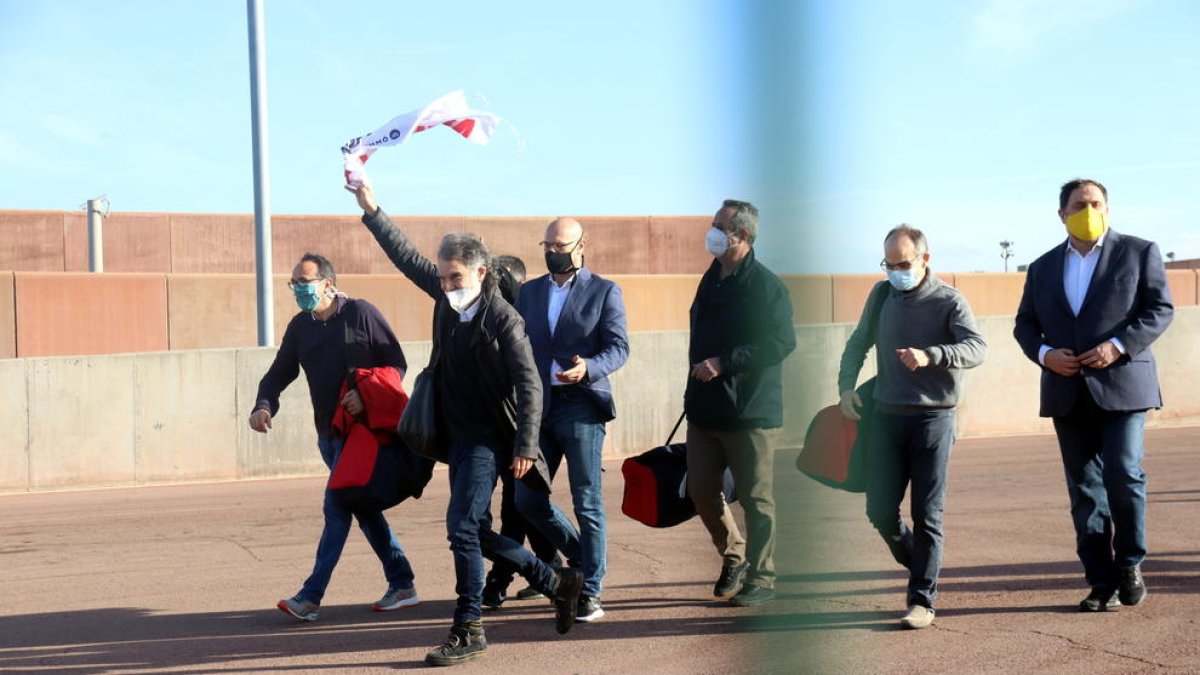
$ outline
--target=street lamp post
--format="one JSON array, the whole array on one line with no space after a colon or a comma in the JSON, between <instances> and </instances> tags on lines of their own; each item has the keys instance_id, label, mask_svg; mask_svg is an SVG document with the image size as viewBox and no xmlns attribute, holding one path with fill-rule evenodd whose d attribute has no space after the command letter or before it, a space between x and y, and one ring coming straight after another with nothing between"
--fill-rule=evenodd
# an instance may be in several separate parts
<instances>
[{"instance_id":1,"label":"street lamp post","mask_svg":"<svg viewBox=\"0 0 1200 675\"><path fill-rule=\"evenodd\" d=\"M1008 260L1014 256L1012 249L1014 243L1008 240L1004 240L999 243L1002 250L1001 255L1004 262L1004 272L1008 273Z\"/></svg>"}]
</instances>

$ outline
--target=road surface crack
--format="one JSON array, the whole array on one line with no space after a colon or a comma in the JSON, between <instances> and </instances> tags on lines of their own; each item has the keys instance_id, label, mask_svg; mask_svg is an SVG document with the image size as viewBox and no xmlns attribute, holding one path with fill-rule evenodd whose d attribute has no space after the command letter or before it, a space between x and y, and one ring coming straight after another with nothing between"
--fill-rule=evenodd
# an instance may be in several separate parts
<instances>
[{"instance_id":1,"label":"road surface crack","mask_svg":"<svg viewBox=\"0 0 1200 675\"><path fill-rule=\"evenodd\" d=\"M262 562L262 560L255 552L245 545L236 539L230 539L230 541L243 550L248 554L257 562Z\"/></svg>"},{"instance_id":2,"label":"road surface crack","mask_svg":"<svg viewBox=\"0 0 1200 675\"><path fill-rule=\"evenodd\" d=\"M1053 638L1063 641L1076 648L1087 651L1096 651L1105 654L1160 668L1172 668L1170 665L1119 652L1106 649L1078 641L1066 636L1037 630L1029 631L1036 635Z\"/></svg>"}]
</instances>

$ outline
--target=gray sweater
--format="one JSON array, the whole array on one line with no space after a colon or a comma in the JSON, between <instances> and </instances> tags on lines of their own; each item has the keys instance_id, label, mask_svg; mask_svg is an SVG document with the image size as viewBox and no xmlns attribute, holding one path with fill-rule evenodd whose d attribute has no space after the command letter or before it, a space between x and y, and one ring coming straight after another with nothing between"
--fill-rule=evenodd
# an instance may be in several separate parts
<instances>
[{"instance_id":1,"label":"gray sweater","mask_svg":"<svg viewBox=\"0 0 1200 675\"><path fill-rule=\"evenodd\" d=\"M962 370L980 365L986 356L987 345L976 327L972 311L965 297L957 290L943 283L930 272L920 285L912 291L904 292L889 287L880 311L877 335L872 335L872 306L869 298L858 324L845 346L841 359L838 379L839 391L853 390L867 353L873 345L880 356L874 398L883 412L902 413L931 408L953 408L960 403ZM930 365L912 372L902 364L894 350L909 347L924 349L930 357Z\"/></svg>"}]
</instances>

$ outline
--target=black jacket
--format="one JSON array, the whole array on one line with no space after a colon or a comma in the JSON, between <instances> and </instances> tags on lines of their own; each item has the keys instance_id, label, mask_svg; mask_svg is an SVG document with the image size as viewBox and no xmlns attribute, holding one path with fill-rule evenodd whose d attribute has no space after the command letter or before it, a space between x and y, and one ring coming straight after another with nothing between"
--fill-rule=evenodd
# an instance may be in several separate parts
<instances>
[{"instance_id":1,"label":"black jacket","mask_svg":"<svg viewBox=\"0 0 1200 675\"><path fill-rule=\"evenodd\" d=\"M471 339L471 350L477 360L483 379L479 385L486 387L497 434L511 446L510 453L535 460L534 470L527 473L524 479L532 487L548 493L550 482L549 470L539 448L539 432L543 396L540 379L523 320L515 310L492 285L481 294L478 320L479 332ZM373 214L364 214L362 220L396 267L435 301L432 332L433 344L430 363L435 365L435 383L447 375L440 371L439 356L458 320L458 313L451 307L441 287L435 264L420 254L405 234L397 228L381 208Z\"/></svg>"},{"instance_id":2,"label":"black jacket","mask_svg":"<svg viewBox=\"0 0 1200 675\"><path fill-rule=\"evenodd\" d=\"M721 358L723 374L704 384L689 375L685 395L685 410L690 423L702 428L727 431L782 427L782 361L796 347L789 293L779 278L757 261L753 249L731 276L721 281L719 262L715 261L701 279L690 313L689 364L694 365L712 357Z\"/></svg>"}]
</instances>

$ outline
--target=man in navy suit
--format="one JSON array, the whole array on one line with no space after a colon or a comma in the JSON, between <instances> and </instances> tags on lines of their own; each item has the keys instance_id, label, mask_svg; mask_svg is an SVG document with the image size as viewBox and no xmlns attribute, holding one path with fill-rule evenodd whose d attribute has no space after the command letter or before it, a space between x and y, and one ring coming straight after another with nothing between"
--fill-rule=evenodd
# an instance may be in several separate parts
<instances>
[{"instance_id":1,"label":"man in navy suit","mask_svg":"<svg viewBox=\"0 0 1200 675\"><path fill-rule=\"evenodd\" d=\"M606 564L606 521L601 491L601 455L607 422L615 418L615 406L608 376L624 364L629 353L625 307L619 286L594 274L583 265L586 241L581 223L571 218L560 218L548 224L543 245L548 273L524 284L517 299L517 308L525 322L546 398L539 442L553 478L564 457L567 461L568 475L578 529L546 495L516 483L517 509L586 576L575 620L589 623L603 616L600 599Z\"/></svg>"},{"instance_id":2,"label":"man in navy suit","mask_svg":"<svg viewBox=\"0 0 1200 675\"><path fill-rule=\"evenodd\" d=\"M1139 567L1147 553L1145 530L1145 476L1142 467L1145 412L1163 406L1150 346L1168 327L1174 314L1158 245L1108 229L1107 189L1096 180L1075 179L1061 186L1058 215L1068 230L1068 239L1030 264L1013 334L1027 357L1042 366L1040 416L1053 418L1064 466L1079 556L1092 591L1080 604L1080 611L1099 612L1121 604L1137 605L1147 594Z\"/></svg>"}]
</instances>

